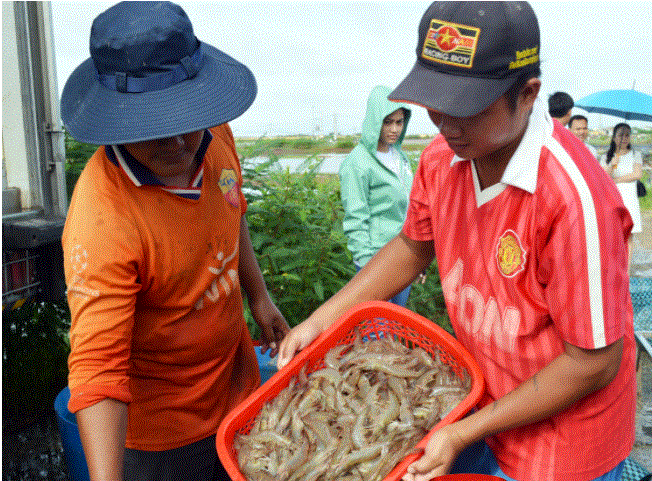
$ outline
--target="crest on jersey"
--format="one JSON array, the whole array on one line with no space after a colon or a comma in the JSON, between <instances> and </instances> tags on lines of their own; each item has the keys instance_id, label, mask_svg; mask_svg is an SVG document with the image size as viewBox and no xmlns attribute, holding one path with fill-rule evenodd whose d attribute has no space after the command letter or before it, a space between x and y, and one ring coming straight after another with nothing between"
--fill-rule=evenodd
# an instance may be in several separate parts
<instances>
[{"instance_id":1,"label":"crest on jersey","mask_svg":"<svg viewBox=\"0 0 652 481\"><path fill-rule=\"evenodd\" d=\"M520 272L524 270L526 259L526 253L517 234L513 230L508 230L499 238L497 246L497 262L500 272L506 277L513 277Z\"/></svg>"},{"instance_id":2,"label":"crest on jersey","mask_svg":"<svg viewBox=\"0 0 652 481\"><path fill-rule=\"evenodd\" d=\"M231 169L223 169L220 177L219 184L220 188L224 195L226 200L234 207L238 207L240 199L237 178L235 170Z\"/></svg>"}]
</instances>

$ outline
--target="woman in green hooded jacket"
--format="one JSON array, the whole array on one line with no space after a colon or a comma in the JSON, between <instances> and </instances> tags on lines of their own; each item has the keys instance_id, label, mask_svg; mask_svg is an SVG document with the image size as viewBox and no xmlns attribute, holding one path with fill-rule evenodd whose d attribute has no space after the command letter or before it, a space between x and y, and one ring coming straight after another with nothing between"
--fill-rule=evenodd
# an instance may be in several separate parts
<instances>
[{"instance_id":1,"label":"woman in green hooded jacket","mask_svg":"<svg viewBox=\"0 0 652 481\"><path fill-rule=\"evenodd\" d=\"M413 175L408 158L401 149L411 112L406 105L390 101L386 98L392 90L384 86L377 86L372 89L368 99L365 118L363 122L360 142L343 161L339 170L342 203L345 211L343 228L348 240L348 247L352 254L354 263L358 270L364 266L379 249L400 232L406 215ZM409 295L410 285L405 290L395 296L391 301L399 305L405 306Z\"/></svg>"}]
</instances>

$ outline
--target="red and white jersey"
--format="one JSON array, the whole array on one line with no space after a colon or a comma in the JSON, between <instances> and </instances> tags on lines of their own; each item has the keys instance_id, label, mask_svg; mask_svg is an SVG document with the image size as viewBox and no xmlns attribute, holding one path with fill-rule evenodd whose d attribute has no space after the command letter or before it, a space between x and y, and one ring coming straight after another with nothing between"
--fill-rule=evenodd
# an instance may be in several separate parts
<instances>
[{"instance_id":1,"label":"red and white jersey","mask_svg":"<svg viewBox=\"0 0 652 481\"><path fill-rule=\"evenodd\" d=\"M524 137L506 169L500 183L481 191L473 162L457 158L440 135L423 152L413 186L404 233L413 240L433 240L449 316L458 340L468 349L483 369L487 387L483 406L507 394L564 352L563 341L585 349L598 349L625 337L622 367L612 383L547 420L486 439L505 473L518 480L590 480L609 471L629 454L634 440L635 393L634 342L626 244L633 223L612 180L571 132L554 123L537 100Z\"/></svg>"}]
</instances>

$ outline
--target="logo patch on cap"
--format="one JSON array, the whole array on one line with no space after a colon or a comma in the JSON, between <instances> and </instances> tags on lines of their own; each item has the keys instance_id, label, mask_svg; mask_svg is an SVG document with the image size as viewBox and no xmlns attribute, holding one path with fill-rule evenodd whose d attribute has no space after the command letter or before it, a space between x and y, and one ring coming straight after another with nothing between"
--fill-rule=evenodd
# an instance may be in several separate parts
<instances>
[{"instance_id":1,"label":"logo patch on cap","mask_svg":"<svg viewBox=\"0 0 652 481\"><path fill-rule=\"evenodd\" d=\"M452 23L435 19L431 19L430 27L425 37L422 52L422 57L430 61L459 67L472 68L477 45L480 32L479 28Z\"/></svg>"}]
</instances>

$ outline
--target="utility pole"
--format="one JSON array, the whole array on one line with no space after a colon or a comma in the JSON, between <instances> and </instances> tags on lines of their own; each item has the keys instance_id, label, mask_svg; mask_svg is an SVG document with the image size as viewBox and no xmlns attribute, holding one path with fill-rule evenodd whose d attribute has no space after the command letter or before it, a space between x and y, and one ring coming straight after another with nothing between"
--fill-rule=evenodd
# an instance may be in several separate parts
<instances>
[{"instance_id":1,"label":"utility pole","mask_svg":"<svg viewBox=\"0 0 652 481\"><path fill-rule=\"evenodd\" d=\"M338 136L337 131L337 113L333 114L333 139L336 140L337 140Z\"/></svg>"}]
</instances>

